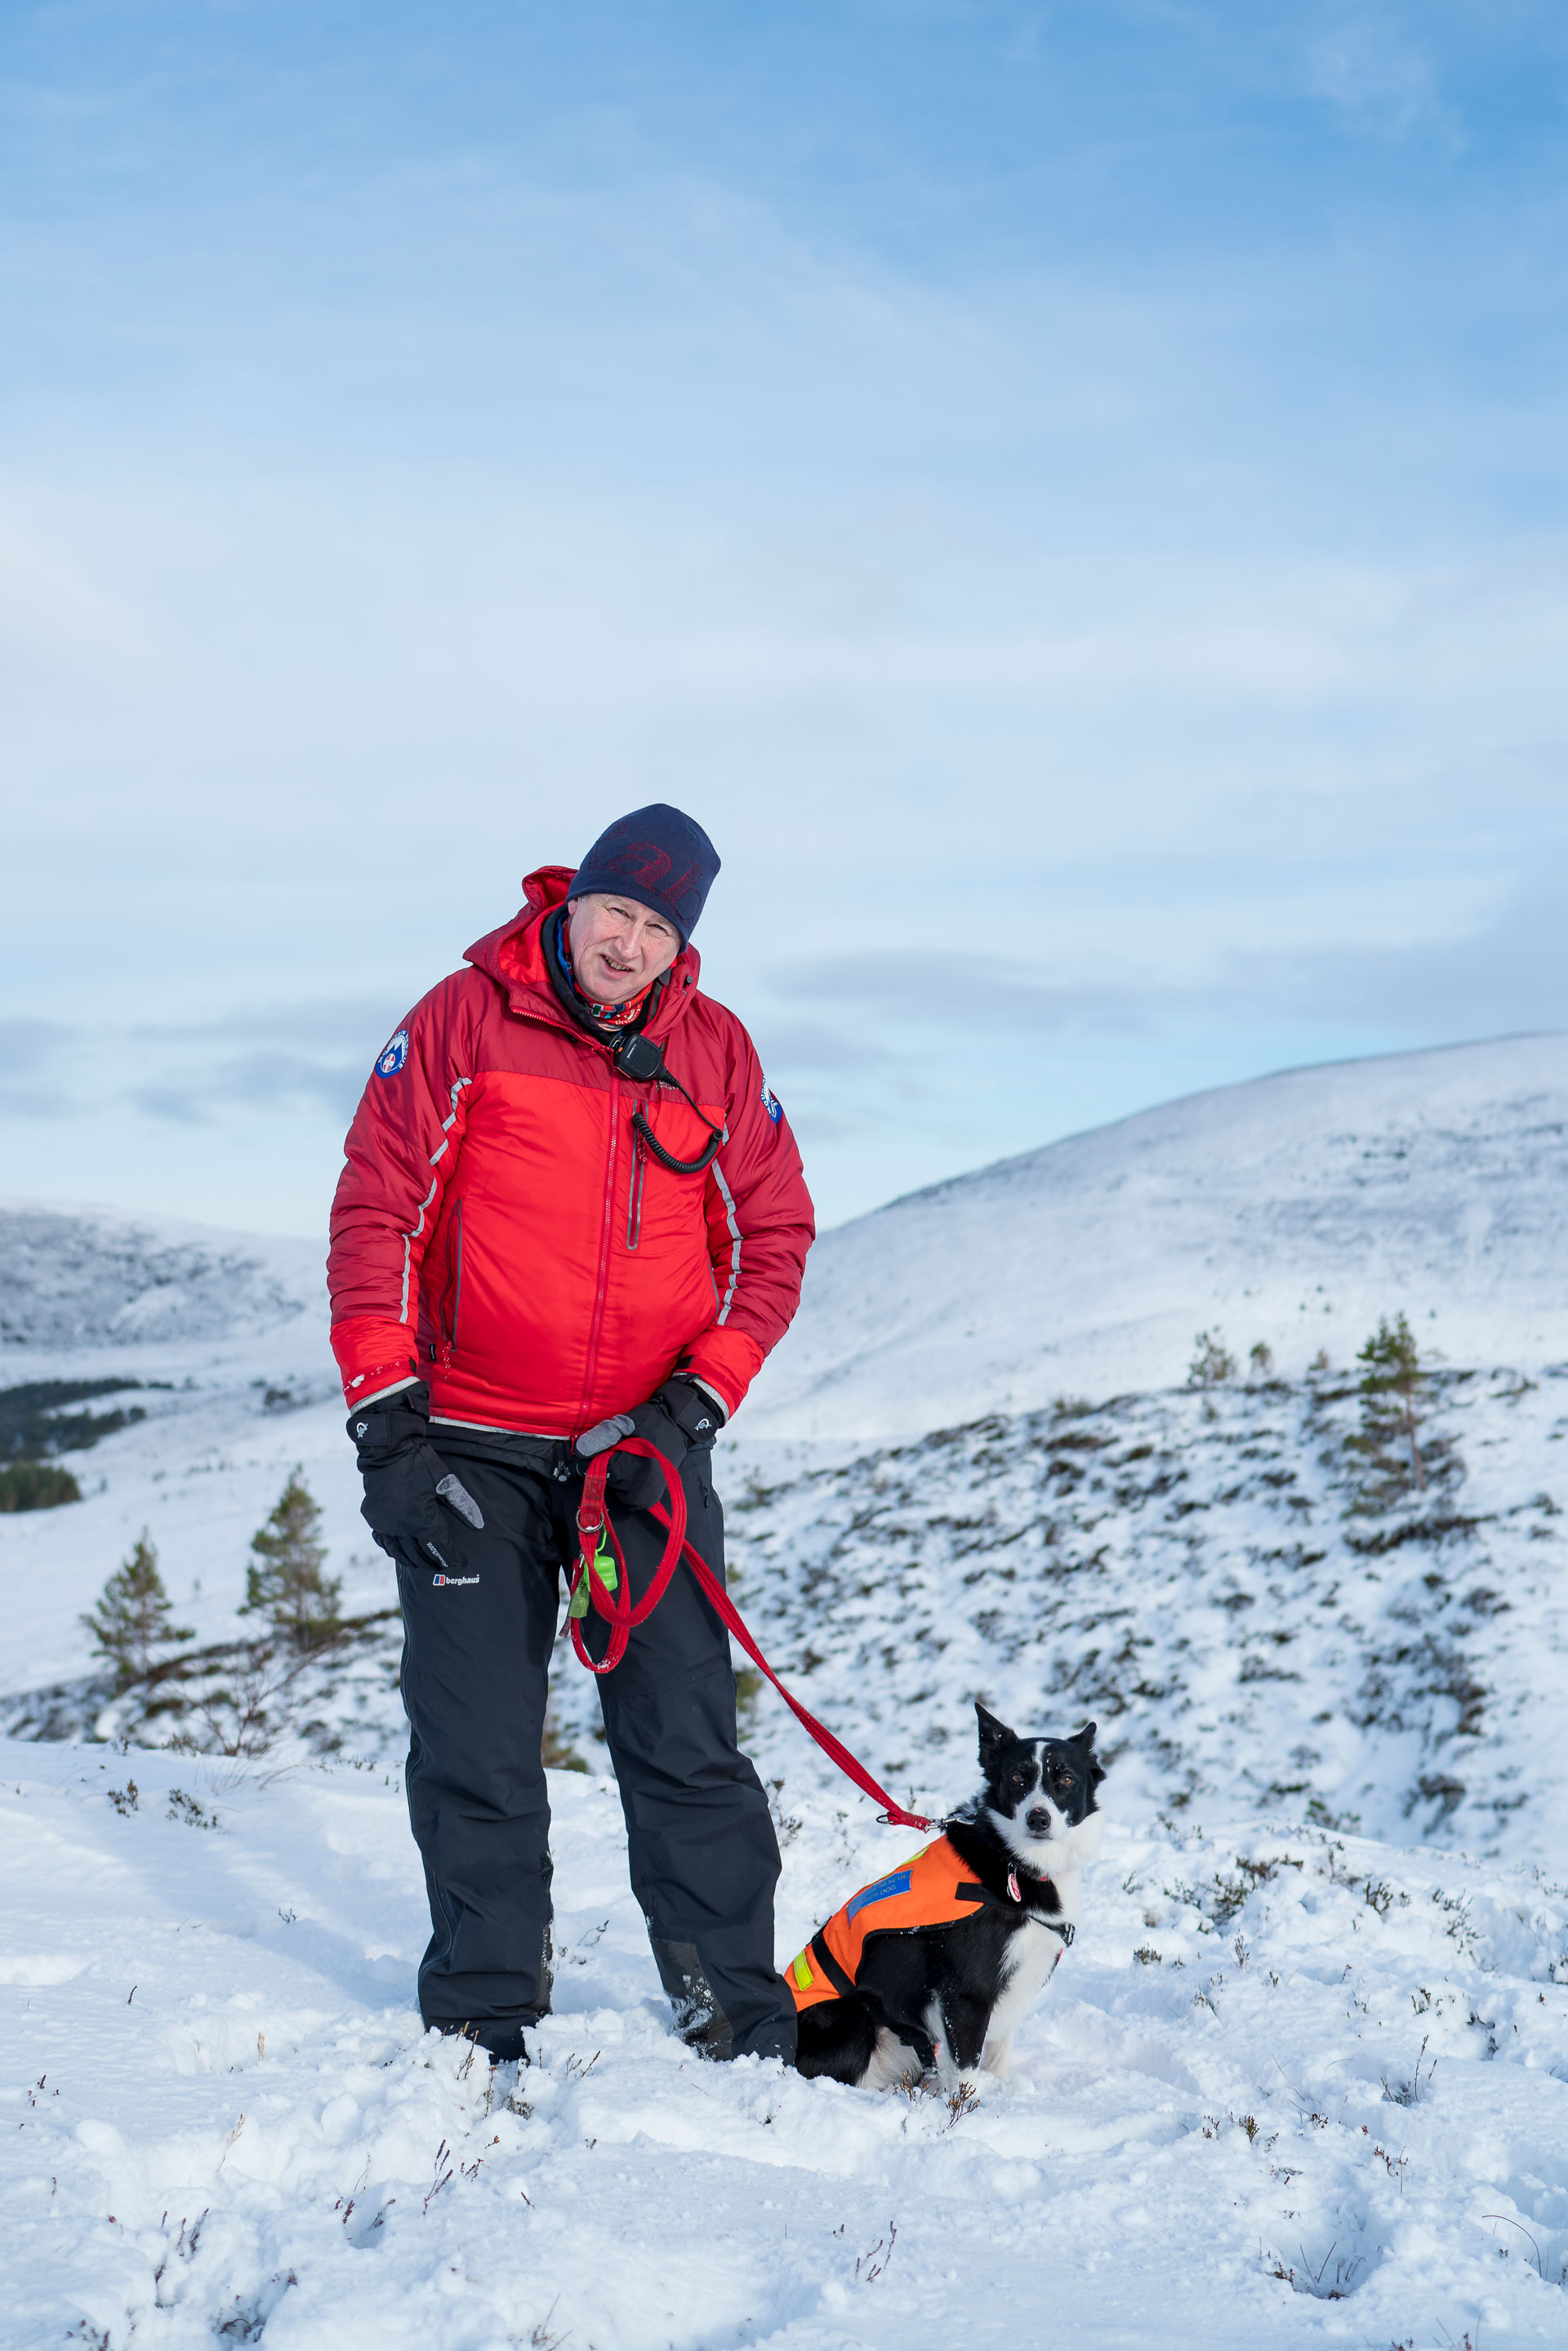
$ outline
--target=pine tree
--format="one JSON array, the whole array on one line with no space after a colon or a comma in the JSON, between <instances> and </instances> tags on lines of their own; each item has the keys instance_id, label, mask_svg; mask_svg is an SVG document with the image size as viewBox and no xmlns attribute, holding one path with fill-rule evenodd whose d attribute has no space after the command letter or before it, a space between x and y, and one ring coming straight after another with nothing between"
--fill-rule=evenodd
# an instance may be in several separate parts
<instances>
[{"instance_id":1,"label":"pine tree","mask_svg":"<svg viewBox=\"0 0 1568 2351\"><path fill-rule=\"evenodd\" d=\"M131 1557L109 1578L93 1609L79 1619L101 1655L115 1667L118 1691L152 1677L159 1662L154 1654L160 1647L193 1638L193 1629L172 1624L170 1604L158 1567L156 1550L144 1528Z\"/></svg>"},{"instance_id":2,"label":"pine tree","mask_svg":"<svg viewBox=\"0 0 1568 2351\"><path fill-rule=\"evenodd\" d=\"M1417 1347L1403 1311L1391 1323L1385 1316L1355 1359L1364 1367L1360 1382L1361 1426L1348 1445L1365 1463L1358 1507L1368 1511L1383 1508L1411 1487L1424 1492L1427 1481L1419 1437L1424 1416L1419 1409L1423 1380Z\"/></svg>"},{"instance_id":3,"label":"pine tree","mask_svg":"<svg viewBox=\"0 0 1568 2351\"><path fill-rule=\"evenodd\" d=\"M316 1537L321 1513L296 1466L267 1524L253 1536L251 1547L257 1562L247 1570L246 1599L241 1613L264 1615L276 1634L303 1652L324 1646L338 1635L340 1580L321 1573L328 1550Z\"/></svg>"}]
</instances>

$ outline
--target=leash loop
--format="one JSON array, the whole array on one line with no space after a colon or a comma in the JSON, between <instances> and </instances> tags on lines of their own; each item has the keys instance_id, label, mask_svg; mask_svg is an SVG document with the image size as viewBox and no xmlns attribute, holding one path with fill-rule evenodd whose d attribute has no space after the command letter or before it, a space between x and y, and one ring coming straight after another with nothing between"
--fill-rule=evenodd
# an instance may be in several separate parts
<instances>
[{"instance_id":1,"label":"leash loop","mask_svg":"<svg viewBox=\"0 0 1568 2351\"><path fill-rule=\"evenodd\" d=\"M571 1639L580 1663L598 1677L611 1673L624 1656L632 1630L649 1616L663 1597L679 1563L687 1564L711 1607L829 1760L864 1793L883 1806L879 1823L926 1832L936 1824L932 1818L901 1808L856 1758L786 1687L767 1659L725 1588L686 1537L687 1510L684 1489L672 1461L647 1439L632 1437L593 1457L586 1471L583 1498L577 1514L580 1556L570 1591L573 1601L585 1583L594 1609L612 1626L604 1657L597 1664L588 1652L583 1630L586 1615L570 1618ZM655 1461L664 1473L668 1500L653 1506L649 1513L667 1532L657 1572L643 1601L632 1606L624 1554L605 1504L605 1482L611 1460L619 1450ZM608 1588L598 1563L601 1540L607 1537L619 1571L614 1589Z\"/></svg>"}]
</instances>

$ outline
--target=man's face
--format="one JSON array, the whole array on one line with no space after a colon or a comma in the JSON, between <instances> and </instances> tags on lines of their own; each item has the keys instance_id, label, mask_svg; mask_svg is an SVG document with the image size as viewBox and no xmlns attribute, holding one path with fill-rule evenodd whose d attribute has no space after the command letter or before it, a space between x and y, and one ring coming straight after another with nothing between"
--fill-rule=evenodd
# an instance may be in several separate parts
<instances>
[{"instance_id":1,"label":"man's face","mask_svg":"<svg viewBox=\"0 0 1568 2351\"><path fill-rule=\"evenodd\" d=\"M579 987L592 1002L619 1005L639 993L670 967L679 950L679 935L669 922L635 900L600 893L587 893L572 901L569 910L569 943Z\"/></svg>"}]
</instances>

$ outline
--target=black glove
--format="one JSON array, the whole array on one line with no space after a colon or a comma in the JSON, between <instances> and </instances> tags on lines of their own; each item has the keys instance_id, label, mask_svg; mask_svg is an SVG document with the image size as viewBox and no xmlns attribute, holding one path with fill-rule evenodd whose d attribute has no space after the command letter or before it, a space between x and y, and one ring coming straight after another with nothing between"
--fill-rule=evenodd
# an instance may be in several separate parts
<instances>
[{"instance_id":1,"label":"black glove","mask_svg":"<svg viewBox=\"0 0 1568 2351\"><path fill-rule=\"evenodd\" d=\"M693 1445L711 1441L726 1420L724 1411L706 1390L689 1378L676 1376L666 1382L654 1395L630 1414L619 1414L596 1425L577 1439L575 1450L580 1457L591 1458L631 1436L645 1438L665 1455L677 1471ZM608 1470L606 1494L633 1508L645 1509L665 1499L665 1479L659 1464L640 1456L617 1453Z\"/></svg>"},{"instance_id":2,"label":"black glove","mask_svg":"<svg viewBox=\"0 0 1568 2351\"><path fill-rule=\"evenodd\" d=\"M484 1520L478 1506L427 1441L429 1390L421 1381L349 1415L348 1432L354 1443L366 1492L361 1510L378 1545L394 1559L410 1550L451 1573L465 1563L456 1522L482 1531Z\"/></svg>"}]
</instances>

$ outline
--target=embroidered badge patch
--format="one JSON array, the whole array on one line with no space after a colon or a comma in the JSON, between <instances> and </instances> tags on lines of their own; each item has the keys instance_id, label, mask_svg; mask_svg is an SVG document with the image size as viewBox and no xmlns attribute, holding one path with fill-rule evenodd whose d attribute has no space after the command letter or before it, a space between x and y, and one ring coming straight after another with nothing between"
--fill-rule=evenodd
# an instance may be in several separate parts
<instances>
[{"instance_id":1,"label":"embroidered badge patch","mask_svg":"<svg viewBox=\"0 0 1568 2351\"><path fill-rule=\"evenodd\" d=\"M781 1118L781 1105L764 1079L761 1086L760 1100L766 1113L775 1124Z\"/></svg>"},{"instance_id":2,"label":"embroidered badge patch","mask_svg":"<svg viewBox=\"0 0 1568 2351\"><path fill-rule=\"evenodd\" d=\"M891 1875L861 1890L847 1906L846 1917L851 1922L863 1907L910 1891L911 1871L906 1868Z\"/></svg>"},{"instance_id":3,"label":"embroidered badge patch","mask_svg":"<svg viewBox=\"0 0 1568 2351\"><path fill-rule=\"evenodd\" d=\"M376 1074L384 1079L391 1079L400 1073L405 1064L409 1049L409 1035L405 1028L394 1034L378 1057L374 1065Z\"/></svg>"}]
</instances>

